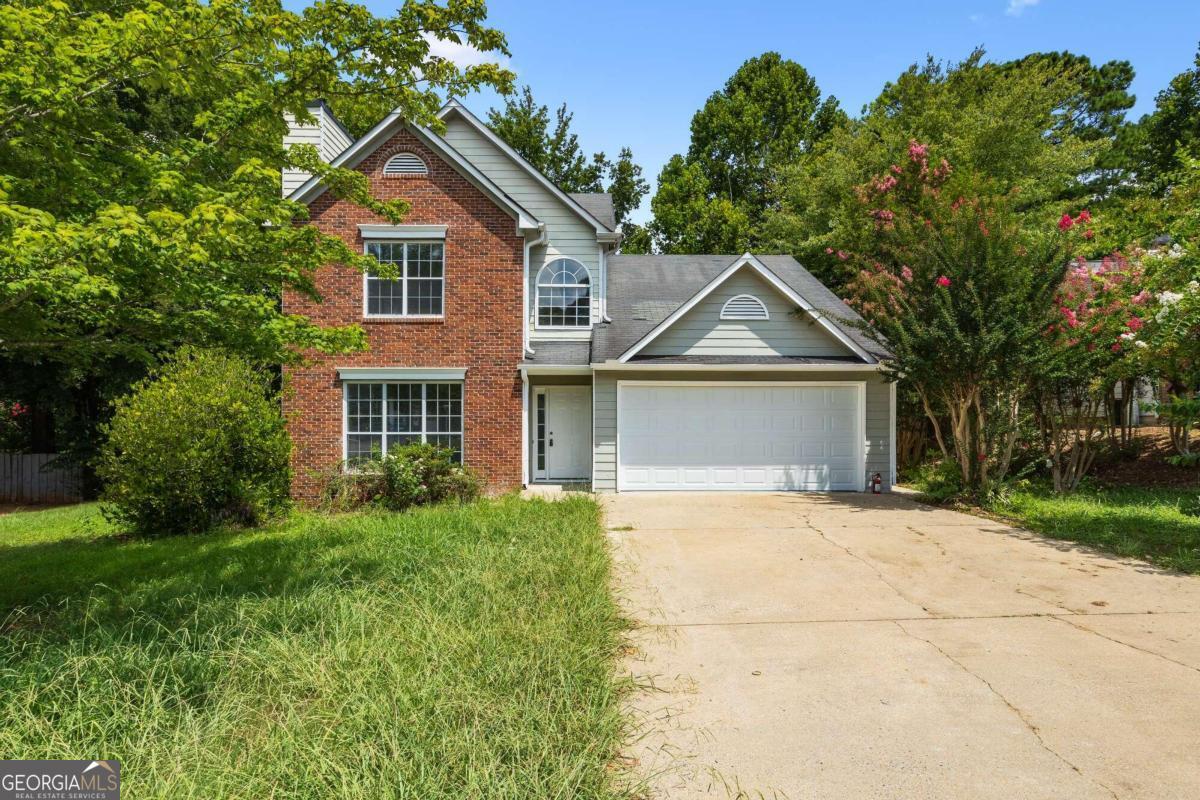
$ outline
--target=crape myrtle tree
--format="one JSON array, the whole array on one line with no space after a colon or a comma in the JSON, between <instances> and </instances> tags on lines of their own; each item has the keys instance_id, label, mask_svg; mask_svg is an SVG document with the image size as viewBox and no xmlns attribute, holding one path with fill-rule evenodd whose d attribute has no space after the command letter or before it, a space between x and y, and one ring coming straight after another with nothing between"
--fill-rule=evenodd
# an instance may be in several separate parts
<instances>
[{"instance_id":1,"label":"crape myrtle tree","mask_svg":"<svg viewBox=\"0 0 1200 800\"><path fill-rule=\"evenodd\" d=\"M856 188L886 170L911 139L930 145L959 171L986 182L986 194L1009 196L1008 206L1016 213L1058 218L1064 211L1084 205L1078 198L1111 145L1113 122L1123 104L1119 63L1103 67L1117 74L1105 82L1086 59L1034 55L1016 62L989 63L980 49L956 64L931 60L913 65L886 86L858 117L838 125L816 141L810 153L781 169L776 182L777 202L767 215L759 235L765 250L790 253L835 289L850 277L846 264L832 254L847 242L847 230L861 224ZM1088 243L1089 253L1098 239Z\"/></svg>"},{"instance_id":2,"label":"crape myrtle tree","mask_svg":"<svg viewBox=\"0 0 1200 800\"><path fill-rule=\"evenodd\" d=\"M95 393L106 375L123 374L134 380L161 354L183 345L218 346L260 363L289 361L309 349L333 353L365 346L358 327L324 327L280 309L280 291L286 288L316 299L315 271L330 261L365 268L365 257L303 222L307 209L280 197L280 171L294 165L321 176L335 195L353 200L391 221L403 219L406 204L373 200L363 175L322 165L312 147L283 148L285 111L311 123L305 103L324 97L357 135L394 108L418 122L437 126L434 115L444 98L486 87L510 91L513 75L495 64L461 67L430 52L437 38L500 54L507 52L503 34L486 26L483 0L407 0L391 16L377 17L362 4L329 0L293 13L278 0L14 0L0 9L0 372L8 376L34 371L56 383Z\"/></svg>"},{"instance_id":3,"label":"crape myrtle tree","mask_svg":"<svg viewBox=\"0 0 1200 800\"><path fill-rule=\"evenodd\" d=\"M887 342L895 357L888 367L894 378L902 376L918 395L944 457L957 465L965 493L976 498L985 496L1007 474L1019 431L1022 404L1043 349L1043 337L1053 318L1053 303L1075 246L1085 233L1076 226L1060 226L1054 218L1020 213L1020 192L998 188L993 180L968 171L960 171L926 145L913 139L885 170L854 189L858 225L844 227L845 245L829 248L829 255L851 270L847 301L862 315L870 332Z\"/></svg>"},{"instance_id":4,"label":"crape myrtle tree","mask_svg":"<svg viewBox=\"0 0 1200 800\"><path fill-rule=\"evenodd\" d=\"M1112 418L1117 405L1114 386L1123 386L1122 400L1127 407L1145 367L1141 358L1146 345L1136 338L1145 325L1144 310L1149 298L1141 266L1119 255L1105 258L1096 270L1081 258L1068 272L1053 299L1051 318L1043 333L1042 346L1030 372L1029 398L1055 492L1073 491L1091 467L1107 432L1121 427ZM1058 223L1062 230L1090 223L1090 214L1085 211L1073 218L1065 214Z\"/></svg>"}]
</instances>

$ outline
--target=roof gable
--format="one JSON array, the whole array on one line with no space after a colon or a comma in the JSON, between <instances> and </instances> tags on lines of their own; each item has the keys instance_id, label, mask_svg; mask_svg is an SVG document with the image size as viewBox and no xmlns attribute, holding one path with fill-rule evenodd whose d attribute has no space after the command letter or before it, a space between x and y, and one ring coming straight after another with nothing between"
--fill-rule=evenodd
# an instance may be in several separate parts
<instances>
[{"instance_id":1,"label":"roof gable","mask_svg":"<svg viewBox=\"0 0 1200 800\"><path fill-rule=\"evenodd\" d=\"M676 356L765 357L773 356L853 359L856 354L848 345L807 314L797 314L798 306L774 285L762 277L749 263L745 263L638 352L637 358Z\"/></svg>"},{"instance_id":2,"label":"roof gable","mask_svg":"<svg viewBox=\"0 0 1200 800\"><path fill-rule=\"evenodd\" d=\"M834 335L830 325L840 333L839 341L854 342L854 360L863 363L859 350L867 354L866 363L872 364L889 355L885 347L874 341L856 326L859 316L790 256L776 255L746 256L728 255L615 255L608 258L608 312L613 321L593 329L593 364L614 361L645 341L650 334L679 309L705 290L719 284L721 276L744 259L751 259L811 305L810 316L816 318Z\"/></svg>"},{"instance_id":3,"label":"roof gable","mask_svg":"<svg viewBox=\"0 0 1200 800\"><path fill-rule=\"evenodd\" d=\"M458 101L452 99L438 113L439 118L444 119L453 115L463 120L478 134L502 152L520 169L527 174L580 218L595 229L602 238L608 237L617 238L615 220L611 224L599 215L596 201L582 200L580 194L573 195L564 191L530 163Z\"/></svg>"},{"instance_id":4,"label":"roof gable","mask_svg":"<svg viewBox=\"0 0 1200 800\"><path fill-rule=\"evenodd\" d=\"M467 160L458 153L441 137L427 128L407 122L398 112L392 112L366 134L330 162L331 166L350 169L356 167L387 142L400 130L406 129L495 202L514 216L520 229L537 229L540 221ZM307 204L319 197L327 188L315 175L288 195L288 199Z\"/></svg>"}]
</instances>

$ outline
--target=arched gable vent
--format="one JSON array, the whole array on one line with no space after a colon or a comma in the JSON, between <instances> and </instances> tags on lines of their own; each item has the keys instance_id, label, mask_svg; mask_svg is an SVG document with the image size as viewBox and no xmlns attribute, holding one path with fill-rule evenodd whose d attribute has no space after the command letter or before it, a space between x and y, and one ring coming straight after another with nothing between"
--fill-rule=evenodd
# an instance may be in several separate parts
<instances>
[{"instance_id":1,"label":"arched gable vent","mask_svg":"<svg viewBox=\"0 0 1200 800\"><path fill-rule=\"evenodd\" d=\"M764 303L756 297L748 294L742 294L729 299L724 305L720 316L721 320L769 320L769 313Z\"/></svg>"},{"instance_id":2,"label":"arched gable vent","mask_svg":"<svg viewBox=\"0 0 1200 800\"><path fill-rule=\"evenodd\" d=\"M428 171L425 162L415 154L407 152L401 152L391 157L384 166L382 173L386 176L413 175L426 175Z\"/></svg>"}]
</instances>

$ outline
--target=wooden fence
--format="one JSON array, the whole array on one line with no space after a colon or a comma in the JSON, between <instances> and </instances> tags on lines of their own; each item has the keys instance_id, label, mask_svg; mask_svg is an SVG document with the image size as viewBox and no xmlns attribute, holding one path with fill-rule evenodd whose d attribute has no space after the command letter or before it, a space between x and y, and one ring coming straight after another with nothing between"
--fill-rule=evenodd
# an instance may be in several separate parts
<instances>
[{"instance_id":1,"label":"wooden fence","mask_svg":"<svg viewBox=\"0 0 1200 800\"><path fill-rule=\"evenodd\" d=\"M78 468L60 466L46 467L48 463L57 458L55 454L30 454L0 453L0 503L51 503L74 502L81 500L81 477Z\"/></svg>"}]
</instances>

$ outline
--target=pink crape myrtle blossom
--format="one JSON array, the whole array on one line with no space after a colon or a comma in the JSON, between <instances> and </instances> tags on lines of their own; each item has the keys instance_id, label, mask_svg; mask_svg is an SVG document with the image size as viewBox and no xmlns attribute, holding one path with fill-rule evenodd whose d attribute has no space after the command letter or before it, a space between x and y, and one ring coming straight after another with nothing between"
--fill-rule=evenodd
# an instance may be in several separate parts
<instances>
[{"instance_id":1,"label":"pink crape myrtle blossom","mask_svg":"<svg viewBox=\"0 0 1200 800\"><path fill-rule=\"evenodd\" d=\"M1075 220L1068 214L1063 214L1058 223L1059 230L1064 231L1068 230L1075 225Z\"/></svg>"},{"instance_id":2,"label":"pink crape myrtle blossom","mask_svg":"<svg viewBox=\"0 0 1200 800\"><path fill-rule=\"evenodd\" d=\"M944 275L940 275L936 281L936 285L942 288L947 288L951 286L951 279Z\"/></svg>"},{"instance_id":3,"label":"pink crape myrtle blossom","mask_svg":"<svg viewBox=\"0 0 1200 800\"><path fill-rule=\"evenodd\" d=\"M901 269L901 278L906 282L911 282L913 278L913 273L910 267L904 264Z\"/></svg>"}]
</instances>

